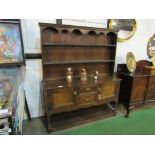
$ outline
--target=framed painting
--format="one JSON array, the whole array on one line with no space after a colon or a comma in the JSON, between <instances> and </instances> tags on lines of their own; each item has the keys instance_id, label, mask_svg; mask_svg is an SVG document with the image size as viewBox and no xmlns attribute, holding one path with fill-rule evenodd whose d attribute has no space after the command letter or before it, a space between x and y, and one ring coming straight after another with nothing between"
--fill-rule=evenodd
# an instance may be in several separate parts
<instances>
[{"instance_id":1,"label":"framed painting","mask_svg":"<svg viewBox=\"0 0 155 155\"><path fill-rule=\"evenodd\" d=\"M22 38L21 27L20 20L0 20L0 66L18 65L21 65L25 63L24 56L24 51Z\"/></svg>"},{"instance_id":2,"label":"framed painting","mask_svg":"<svg viewBox=\"0 0 155 155\"><path fill-rule=\"evenodd\" d=\"M18 80L19 68L17 67L1 67L0 70L0 106L4 106L10 102L12 95L11 95L14 88L16 84L17 79Z\"/></svg>"}]
</instances>

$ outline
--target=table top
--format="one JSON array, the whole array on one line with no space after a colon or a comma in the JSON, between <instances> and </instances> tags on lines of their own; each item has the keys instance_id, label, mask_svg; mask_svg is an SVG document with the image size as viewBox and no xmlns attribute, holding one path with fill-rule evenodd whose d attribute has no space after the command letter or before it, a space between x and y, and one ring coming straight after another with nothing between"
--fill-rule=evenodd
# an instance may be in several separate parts
<instances>
[{"instance_id":1,"label":"table top","mask_svg":"<svg viewBox=\"0 0 155 155\"><path fill-rule=\"evenodd\" d=\"M136 71L132 73L128 72L119 72L119 74L132 77L139 77L146 76L150 76L150 74L144 71Z\"/></svg>"},{"instance_id":2,"label":"table top","mask_svg":"<svg viewBox=\"0 0 155 155\"><path fill-rule=\"evenodd\" d=\"M96 85L102 83L115 81L122 80L114 76L113 77L109 76L103 76L105 77L101 76L103 77L98 77L98 78L96 81L93 77L89 77L86 82L82 82L79 78L74 78L72 83L70 85L68 84L67 83L65 79L59 80L49 80L51 79L44 81L43 80L43 85L45 89L49 89L60 88L70 87L77 86L87 86Z\"/></svg>"}]
</instances>

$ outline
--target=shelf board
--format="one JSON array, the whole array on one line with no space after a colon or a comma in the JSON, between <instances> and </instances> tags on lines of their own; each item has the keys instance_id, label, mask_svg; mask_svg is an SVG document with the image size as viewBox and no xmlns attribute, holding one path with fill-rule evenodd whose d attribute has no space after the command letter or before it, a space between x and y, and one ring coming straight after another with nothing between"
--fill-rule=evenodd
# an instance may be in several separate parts
<instances>
[{"instance_id":1,"label":"shelf board","mask_svg":"<svg viewBox=\"0 0 155 155\"><path fill-rule=\"evenodd\" d=\"M52 61L47 61L43 62L43 65L47 65L58 64L66 64L79 63L105 63L114 62L114 60L83 60L79 61L75 60L76 61L54 61L50 62Z\"/></svg>"},{"instance_id":2,"label":"shelf board","mask_svg":"<svg viewBox=\"0 0 155 155\"><path fill-rule=\"evenodd\" d=\"M0 67L5 67L16 66L20 66L24 64L24 62L15 62L11 63L0 63Z\"/></svg>"},{"instance_id":3,"label":"shelf board","mask_svg":"<svg viewBox=\"0 0 155 155\"><path fill-rule=\"evenodd\" d=\"M20 24L20 20L0 20L0 23L4 23L15 24Z\"/></svg>"},{"instance_id":4,"label":"shelf board","mask_svg":"<svg viewBox=\"0 0 155 155\"><path fill-rule=\"evenodd\" d=\"M67 44L61 43L63 44L51 43L44 43L41 45L46 46L84 46L88 47L86 46L97 47L116 47L116 45L109 45L111 44L107 45L109 44L103 44L105 45L101 44L100 45L86 44Z\"/></svg>"}]
</instances>

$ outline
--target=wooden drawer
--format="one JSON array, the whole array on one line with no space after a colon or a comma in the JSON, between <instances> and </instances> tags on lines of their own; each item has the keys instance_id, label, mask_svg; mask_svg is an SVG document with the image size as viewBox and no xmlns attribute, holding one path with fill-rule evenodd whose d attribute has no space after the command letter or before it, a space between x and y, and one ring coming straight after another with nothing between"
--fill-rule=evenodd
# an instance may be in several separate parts
<instances>
[{"instance_id":1,"label":"wooden drawer","mask_svg":"<svg viewBox=\"0 0 155 155\"><path fill-rule=\"evenodd\" d=\"M155 92L148 92L150 93L146 93L145 101L146 100L155 100Z\"/></svg>"},{"instance_id":2,"label":"wooden drawer","mask_svg":"<svg viewBox=\"0 0 155 155\"><path fill-rule=\"evenodd\" d=\"M94 92L97 90L96 86L88 86L84 87L80 87L79 90L79 94L85 93Z\"/></svg>"},{"instance_id":3,"label":"wooden drawer","mask_svg":"<svg viewBox=\"0 0 155 155\"><path fill-rule=\"evenodd\" d=\"M74 104L74 100L73 89L71 88L61 88L57 89L52 89L47 91L46 94L47 94L46 96L46 100L49 108L50 107L56 108L59 107L66 106Z\"/></svg>"},{"instance_id":4,"label":"wooden drawer","mask_svg":"<svg viewBox=\"0 0 155 155\"><path fill-rule=\"evenodd\" d=\"M147 88L147 91L155 91L155 85L153 85L149 84Z\"/></svg>"},{"instance_id":5,"label":"wooden drawer","mask_svg":"<svg viewBox=\"0 0 155 155\"><path fill-rule=\"evenodd\" d=\"M149 77L149 81L148 84L149 86L154 85L155 85L155 77Z\"/></svg>"},{"instance_id":6,"label":"wooden drawer","mask_svg":"<svg viewBox=\"0 0 155 155\"><path fill-rule=\"evenodd\" d=\"M149 83L148 81L147 91L155 91L155 77L149 77Z\"/></svg>"},{"instance_id":7,"label":"wooden drawer","mask_svg":"<svg viewBox=\"0 0 155 155\"><path fill-rule=\"evenodd\" d=\"M79 96L79 104L85 104L92 103L96 102L96 93L91 93L87 94L83 94Z\"/></svg>"}]
</instances>

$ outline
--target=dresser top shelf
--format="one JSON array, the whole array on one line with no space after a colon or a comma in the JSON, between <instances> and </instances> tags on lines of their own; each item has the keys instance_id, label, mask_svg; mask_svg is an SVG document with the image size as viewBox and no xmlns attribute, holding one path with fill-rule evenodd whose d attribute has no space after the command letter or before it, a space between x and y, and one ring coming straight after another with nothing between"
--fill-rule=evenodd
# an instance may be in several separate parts
<instances>
[{"instance_id":1,"label":"dresser top shelf","mask_svg":"<svg viewBox=\"0 0 155 155\"><path fill-rule=\"evenodd\" d=\"M70 29L68 28L72 29L76 29L74 28L78 29L78 28L82 30L83 28L83 30L96 31L101 32L99 31L110 32L108 31L117 33L119 30L113 29L100 28L96 27L90 27L82 26L68 25L57 24L45 23L39 23L40 27L44 29L45 28L51 28L49 27L57 28L57 29L61 28L66 29L64 28Z\"/></svg>"},{"instance_id":2,"label":"dresser top shelf","mask_svg":"<svg viewBox=\"0 0 155 155\"><path fill-rule=\"evenodd\" d=\"M75 64L80 63L104 63L113 62L116 60L76 60L74 61L45 61L44 60L43 65L52 65L56 64L54 65L61 64L70 64L77 63Z\"/></svg>"}]
</instances>

